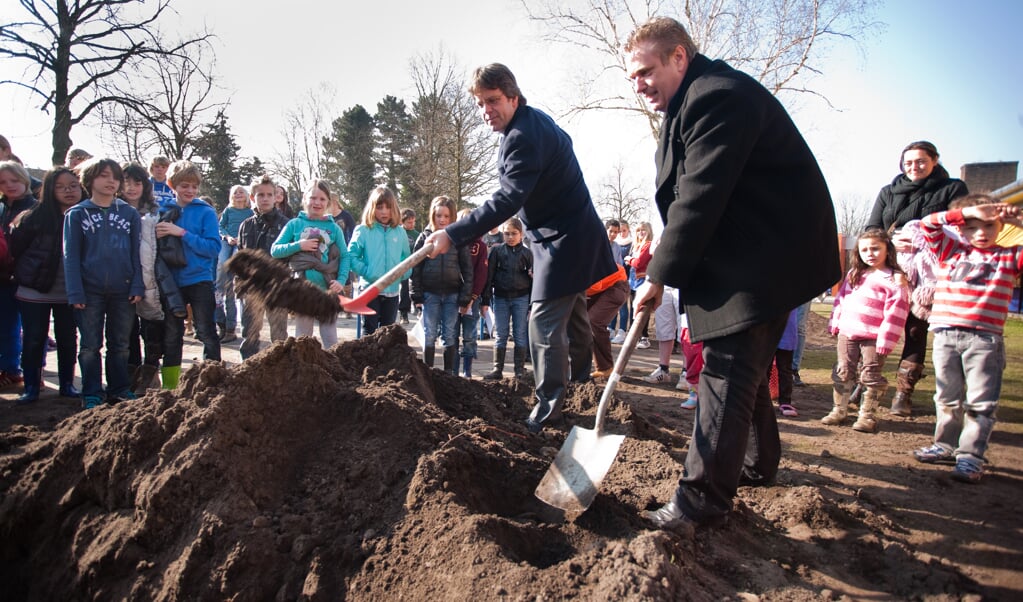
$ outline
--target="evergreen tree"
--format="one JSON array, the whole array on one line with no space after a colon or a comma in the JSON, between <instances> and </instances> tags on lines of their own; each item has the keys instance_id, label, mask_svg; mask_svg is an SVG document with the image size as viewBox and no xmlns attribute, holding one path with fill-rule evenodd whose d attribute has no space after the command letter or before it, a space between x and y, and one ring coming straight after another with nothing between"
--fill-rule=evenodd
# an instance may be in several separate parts
<instances>
[{"instance_id":1,"label":"evergreen tree","mask_svg":"<svg viewBox=\"0 0 1023 602\"><path fill-rule=\"evenodd\" d=\"M196 154L204 159L203 180L200 193L213 199L216 208L218 212L228 205L230 189L234 185L240 183L240 175L236 165L240 148L230 130L226 115L222 109L217 115L214 122L206 125L194 143Z\"/></svg>"},{"instance_id":2,"label":"evergreen tree","mask_svg":"<svg viewBox=\"0 0 1023 602\"><path fill-rule=\"evenodd\" d=\"M388 94L377 106L377 112L374 118L376 125L376 147L375 158L381 182L393 190L402 199L410 192L411 176L409 169L410 157L413 149L412 118L409 114L404 101Z\"/></svg>"},{"instance_id":3,"label":"evergreen tree","mask_svg":"<svg viewBox=\"0 0 1023 602\"><path fill-rule=\"evenodd\" d=\"M361 207L375 185L374 140L375 119L360 105L355 105L332 123L331 135L322 138L323 156L320 168L321 176L331 183L332 190L336 190L343 202L353 207Z\"/></svg>"},{"instance_id":4,"label":"evergreen tree","mask_svg":"<svg viewBox=\"0 0 1023 602\"><path fill-rule=\"evenodd\" d=\"M267 173L267 169L258 157L254 157L238 166L238 175L239 183L249 187L252 183L260 178Z\"/></svg>"}]
</instances>

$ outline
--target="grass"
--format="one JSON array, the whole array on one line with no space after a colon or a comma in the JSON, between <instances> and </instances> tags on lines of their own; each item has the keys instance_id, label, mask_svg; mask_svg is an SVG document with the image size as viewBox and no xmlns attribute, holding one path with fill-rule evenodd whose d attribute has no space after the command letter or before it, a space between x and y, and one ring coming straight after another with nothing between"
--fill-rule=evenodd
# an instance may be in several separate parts
<instances>
[{"instance_id":1,"label":"grass","mask_svg":"<svg viewBox=\"0 0 1023 602\"><path fill-rule=\"evenodd\" d=\"M1023 435L1023 318L1011 314L1005 325L1004 336L1006 352L1006 367L1003 373L1002 394L999 402L997 430ZM804 353L800 373L804 380L808 377L815 383L829 383L831 372L835 359L835 350L815 350L807 349ZM926 377L918 383L913 397L914 405L931 404L935 390L934 386L933 367L930 357L931 337L929 337L928 355L925 371ZM897 367L897 357L892 357L886 362L885 373L894 388L894 373ZM831 306L825 303L813 303L812 311L826 317L830 316ZM901 344L896 350L901 351Z\"/></svg>"}]
</instances>

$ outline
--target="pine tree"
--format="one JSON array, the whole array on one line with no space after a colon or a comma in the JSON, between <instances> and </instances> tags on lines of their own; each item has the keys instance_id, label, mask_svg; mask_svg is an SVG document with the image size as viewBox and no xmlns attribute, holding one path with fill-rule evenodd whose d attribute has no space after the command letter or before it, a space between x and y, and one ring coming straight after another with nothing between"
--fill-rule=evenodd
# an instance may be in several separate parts
<instances>
[{"instance_id":1,"label":"pine tree","mask_svg":"<svg viewBox=\"0 0 1023 602\"><path fill-rule=\"evenodd\" d=\"M333 122L331 134L323 139L323 158L320 169L322 177L330 182L332 190L336 190L343 202L352 207L361 207L375 185L375 165L373 160L375 143L374 139L375 119L360 105L355 105Z\"/></svg>"},{"instance_id":2,"label":"pine tree","mask_svg":"<svg viewBox=\"0 0 1023 602\"><path fill-rule=\"evenodd\" d=\"M218 211L227 206L231 187L240 183L240 175L236 165L240 148L235 141L235 137L231 133L226 114L221 109L213 122L205 126L194 144L197 155L205 159L205 163L201 193L212 198Z\"/></svg>"},{"instance_id":3,"label":"pine tree","mask_svg":"<svg viewBox=\"0 0 1023 602\"><path fill-rule=\"evenodd\" d=\"M374 118L376 125L376 150L374 158L381 176L381 182L393 190L401 199L410 191L411 181L410 166L410 157L413 149L412 118L408 112L404 101L388 94L377 106L377 112Z\"/></svg>"}]
</instances>

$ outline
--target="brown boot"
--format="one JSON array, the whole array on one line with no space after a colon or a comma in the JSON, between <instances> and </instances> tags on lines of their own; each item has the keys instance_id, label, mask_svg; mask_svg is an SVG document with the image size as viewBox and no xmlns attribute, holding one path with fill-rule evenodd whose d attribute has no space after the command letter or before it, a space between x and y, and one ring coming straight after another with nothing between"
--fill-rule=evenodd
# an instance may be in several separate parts
<instances>
[{"instance_id":1,"label":"brown boot","mask_svg":"<svg viewBox=\"0 0 1023 602\"><path fill-rule=\"evenodd\" d=\"M911 416L912 412L912 403L911 398L915 388L915 384L922 378L924 366L919 363L903 360L899 364L897 372L897 392L892 401L891 414L896 416L905 417Z\"/></svg>"},{"instance_id":2,"label":"brown boot","mask_svg":"<svg viewBox=\"0 0 1023 602\"><path fill-rule=\"evenodd\" d=\"M860 406L858 417L852 428L858 432L875 433L878 431L878 424L876 418L876 411L886 391L887 387L884 385L880 386L869 386L865 389Z\"/></svg>"},{"instance_id":3,"label":"brown boot","mask_svg":"<svg viewBox=\"0 0 1023 602\"><path fill-rule=\"evenodd\" d=\"M821 419L821 423L827 425L842 425L848 414L849 393L845 388L846 384L835 385L833 392L833 407L830 413Z\"/></svg>"}]
</instances>

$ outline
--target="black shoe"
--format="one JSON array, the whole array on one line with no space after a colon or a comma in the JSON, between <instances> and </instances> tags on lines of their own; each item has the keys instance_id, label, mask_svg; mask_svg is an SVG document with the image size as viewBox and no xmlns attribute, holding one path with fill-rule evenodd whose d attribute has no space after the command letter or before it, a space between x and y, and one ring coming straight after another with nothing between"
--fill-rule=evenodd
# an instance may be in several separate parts
<instances>
[{"instance_id":1,"label":"black shoe","mask_svg":"<svg viewBox=\"0 0 1023 602\"><path fill-rule=\"evenodd\" d=\"M807 385L801 380L798 370L793 372L793 385L798 387L802 387Z\"/></svg>"},{"instance_id":2,"label":"black shoe","mask_svg":"<svg viewBox=\"0 0 1023 602\"><path fill-rule=\"evenodd\" d=\"M542 423L533 421L532 419L526 419L525 424L530 433L536 434L540 433L544 426Z\"/></svg>"},{"instance_id":3,"label":"black shoe","mask_svg":"<svg viewBox=\"0 0 1023 602\"><path fill-rule=\"evenodd\" d=\"M691 532L695 529L696 523L690 518L676 505L674 501L670 501L657 510L645 512L645 517L659 529L666 530L679 531L678 530Z\"/></svg>"},{"instance_id":4,"label":"black shoe","mask_svg":"<svg viewBox=\"0 0 1023 602\"><path fill-rule=\"evenodd\" d=\"M59 388L59 396L67 398L77 398L81 397L81 392L75 387L73 383L68 383L64 384L61 384Z\"/></svg>"}]
</instances>

